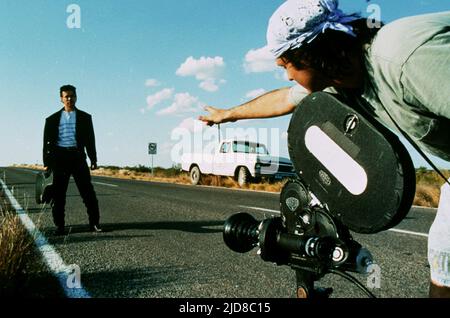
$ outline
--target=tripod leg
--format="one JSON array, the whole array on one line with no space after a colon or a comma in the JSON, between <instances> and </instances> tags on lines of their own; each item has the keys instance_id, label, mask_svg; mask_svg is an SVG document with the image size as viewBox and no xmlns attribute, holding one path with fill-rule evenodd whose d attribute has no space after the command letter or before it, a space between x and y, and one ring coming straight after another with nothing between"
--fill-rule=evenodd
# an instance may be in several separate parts
<instances>
[{"instance_id":1,"label":"tripod leg","mask_svg":"<svg viewBox=\"0 0 450 318\"><path fill-rule=\"evenodd\" d=\"M297 298L312 298L314 295L314 274L303 270L295 270L296 274L297 288Z\"/></svg>"},{"instance_id":2,"label":"tripod leg","mask_svg":"<svg viewBox=\"0 0 450 318\"><path fill-rule=\"evenodd\" d=\"M324 299L329 298L333 291L333 288L314 288L314 282L318 280L317 276L313 273L307 271L301 270L296 270L297 290L297 298Z\"/></svg>"}]
</instances>

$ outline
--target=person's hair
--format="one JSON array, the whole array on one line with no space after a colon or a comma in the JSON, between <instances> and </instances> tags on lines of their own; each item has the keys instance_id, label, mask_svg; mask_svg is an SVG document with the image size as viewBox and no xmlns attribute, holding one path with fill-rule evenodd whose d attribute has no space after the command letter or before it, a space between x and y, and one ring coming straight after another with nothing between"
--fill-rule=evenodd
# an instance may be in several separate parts
<instances>
[{"instance_id":1,"label":"person's hair","mask_svg":"<svg viewBox=\"0 0 450 318\"><path fill-rule=\"evenodd\" d=\"M61 87L60 88L60 95L62 98L62 92L73 92L75 95L76 97L76 87L75 87L72 85L65 85Z\"/></svg>"},{"instance_id":2,"label":"person's hair","mask_svg":"<svg viewBox=\"0 0 450 318\"><path fill-rule=\"evenodd\" d=\"M295 68L300 69L311 68L321 73L330 78L341 78L351 73L352 58L363 59L363 48L365 44L370 44L379 30L379 28L373 27L369 27L365 18L361 18L350 23L356 36L349 35L343 32L330 29L321 34L310 43L305 43L301 48L286 51L280 58L293 64Z\"/></svg>"}]
</instances>

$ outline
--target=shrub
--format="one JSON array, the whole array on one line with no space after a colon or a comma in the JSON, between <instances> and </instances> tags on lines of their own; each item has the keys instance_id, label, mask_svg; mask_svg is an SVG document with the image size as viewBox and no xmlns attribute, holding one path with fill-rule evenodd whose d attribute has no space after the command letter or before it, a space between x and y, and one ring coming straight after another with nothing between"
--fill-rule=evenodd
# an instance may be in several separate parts
<instances>
[{"instance_id":1,"label":"shrub","mask_svg":"<svg viewBox=\"0 0 450 318\"><path fill-rule=\"evenodd\" d=\"M27 232L23 227L18 217L11 213L5 212L2 208L2 213L0 225L0 294L12 294L16 293L21 280L23 279L22 274L25 268L27 258L33 252L33 242Z\"/></svg>"}]
</instances>

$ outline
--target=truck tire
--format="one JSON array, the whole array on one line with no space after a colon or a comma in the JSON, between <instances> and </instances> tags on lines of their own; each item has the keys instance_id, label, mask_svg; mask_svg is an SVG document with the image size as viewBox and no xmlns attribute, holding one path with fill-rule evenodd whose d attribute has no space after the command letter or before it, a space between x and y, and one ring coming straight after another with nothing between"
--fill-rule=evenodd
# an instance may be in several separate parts
<instances>
[{"instance_id":1,"label":"truck tire","mask_svg":"<svg viewBox=\"0 0 450 318\"><path fill-rule=\"evenodd\" d=\"M200 170L198 166L192 166L190 170L190 176L191 182L193 185L197 185L201 183L201 174Z\"/></svg>"},{"instance_id":2,"label":"truck tire","mask_svg":"<svg viewBox=\"0 0 450 318\"><path fill-rule=\"evenodd\" d=\"M245 167L239 167L237 174L237 181L240 187L242 187L248 184L250 179L250 175L248 169Z\"/></svg>"}]
</instances>

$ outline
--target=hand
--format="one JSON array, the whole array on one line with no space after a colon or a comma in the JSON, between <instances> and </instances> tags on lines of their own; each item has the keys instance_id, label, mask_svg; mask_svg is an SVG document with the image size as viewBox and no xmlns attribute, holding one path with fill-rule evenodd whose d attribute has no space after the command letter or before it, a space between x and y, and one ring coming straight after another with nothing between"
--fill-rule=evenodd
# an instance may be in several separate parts
<instances>
[{"instance_id":1,"label":"hand","mask_svg":"<svg viewBox=\"0 0 450 318\"><path fill-rule=\"evenodd\" d=\"M44 166L44 175L47 179L49 177L52 171L51 170L48 166Z\"/></svg>"},{"instance_id":2,"label":"hand","mask_svg":"<svg viewBox=\"0 0 450 318\"><path fill-rule=\"evenodd\" d=\"M212 126L215 124L220 124L231 120L226 119L228 110L220 109L209 106L208 106L203 109L208 112L209 112L209 115L203 116L199 116L199 120L207 123L208 126Z\"/></svg>"},{"instance_id":3,"label":"hand","mask_svg":"<svg viewBox=\"0 0 450 318\"><path fill-rule=\"evenodd\" d=\"M97 163L96 162L92 162L94 163L91 163L91 168L90 166L91 170L95 170L98 169Z\"/></svg>"}]
</instances>

